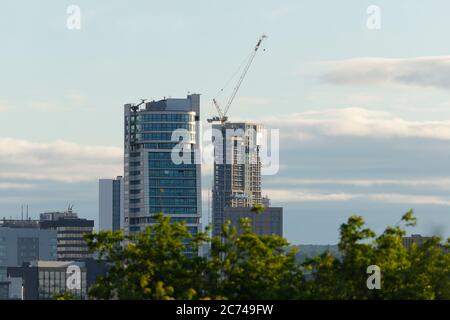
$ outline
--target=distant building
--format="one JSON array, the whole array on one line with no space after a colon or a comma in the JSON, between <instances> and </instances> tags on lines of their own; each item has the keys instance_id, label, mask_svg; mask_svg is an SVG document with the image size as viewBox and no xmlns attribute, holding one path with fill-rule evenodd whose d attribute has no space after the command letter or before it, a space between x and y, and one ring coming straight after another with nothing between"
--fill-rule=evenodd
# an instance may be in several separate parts
<instances>
[{"instance_id":1,"label":"distant building","mask_svg":"<svg viewBox=\"0 0 450 320\"><path fill-rule=\"evenodd\" d=\"M224 210L224 221L231 220L231 227L236 226L238 233L242 232L240 224L240 219L245 218L249 218L251 221L252 230L255 234L260 235L274 235L283 236L283 208L279 207L266 207L262 213L257 213L251 210L253 208L245 207L226 207Z\"/></svg>"},{"instance_id":2,"label":"distant building","mask_svg":"<svg viewBox=\"0 0 450 320\"><path fill-rule=\"evenodd\" d=\"M132 234L143 231L147 226L155 223L153 216L161 212L171 217L173 221L184 221L191 234L196 234L201 228L201 165L195 160L195 150L200 144L200 94L191 94L184 98L170 98L158 101L144 102L138 105L132 104L126 104L124 108L124 199L125 233ZM185 148L183 156L190 163L173 163L172 158L172 149L181 144ZM181 142L176 135L176 140L172 140L172 134L179 129L184 130Z\"/></svg>"},{"instance_id":3,"label":"distant building","mask_svg":"<svg viewBox=\"0 0 450 320\"><path fill-rule=\"evenodd\" d=\"M309 259L319 256L324 253L328 252L337 259L341 259L342 257L337 244L335 245L318 245L304 244L299 245L294 245L290 248L297 248L296 259L298 263L302 263Z\"/></svg>"},{"instance_id":4,"label":"distant building","mask_svg":"<svg viewBox=\"0 0 450 320\"><path fill-rule=\"evenodd\" d=\"M54 230L57 232L57 260L64 261L81 260L91 258L92 254L89 252L87 244L84 238L84 234L93 232L94 225L94 221L85 219L78 218L77 214L70 208L66 211L62 212L50 212L41 214L39 224L41 229Z\"/></svg>"},{"instance_id":5,"label":"distant building","mask_svg":"<svg viewBox=\"0 0 450 320\"><path fill-rule=\"evenodd\" d=\"M259 144L259 136L261 132L262 126L258 124L248 123L238 123L226 122L222 124L213 124L213 129L222 133L222 146L215 146L214 182L212 194L213 235L218 235L224 222L224 212L225 208L249 208L255 205L262 203L261 188L261 162Z\"/></svg>"},{"instance_id":6,"label":"distant building","mask_svg":"<svg viewBox=\"0 0 450 320\"><path fill-rule=\"evenodd\" d=\"M49 221L56 221L62 219L78 219L78 217L77 213L72 210L73 209L69 207L69 209L65 211L48 212L42 213L40 215L40 222Z\"/></svg>"},{"instance_id":7,"label":"distant building","mask_svg":"<svg viewBox=\"0 0 450 320\"><path fill-rule=\"evenodd\" d=\"M122 177L120 175L115 179L99 179L99 230L109 230L114 231L122 229L124 226L124 186Z\"/></svg>"},{"instance_id":8,"label":"distant building","mask_svg":"<svg viewBox=\"0 0 450 320\"><path fill-rule=\"evenodd\" d=\"M418 246L422 245L425 241L431 239L431 237L425 237L419 234L412 234L411 236L405 237L402 238L402 242L404 247L408 249L411 248L412 245L415 244Z\"/></svg>"},{"instance_id":9,"label":"distant building","mask_svg":"<svg viewBox=\"0 0 450 320\"><path fill-rule=\"evenodd\" d=\"M267 197L269 196L264 196L261 201L261 204L266 207L270 207L271 206L271 202L269 198Z\"/></svg>"},{"instance_id":10,"label":"distant building","mask_svg":"<svg viewBox=\"0 0 450 320\"><path fill-rule=\"evenodd\" d=\"M9 267L7 270L8 278L13 279L17 288L20 284L20 289L13 290L17 293L12 298L24 300L53 300L57 294L64 293L70 293L74 298L83 300L88 298L88 290L93 284L98 276L105 275L107 271L106 264L102 261L88 259L83 261L34 261L30 263L26 263L19 267Z\"/></svg>"},{"instance_id":11,"label":"distant building","mask_svg":"<svg viewBox=\"0 0 450 320\"><path fill-rule=\"evenodd\" d=\"M410 249L414 243L417 247L421 246L425 241L432 239L432 237L429 237L423 236L419 234L412 234L411 236L405 237L402 238L402 242L404 247L408 249ZM442 251L442 252L446 253L450 252L450 251L446 246L441 243L437 245Z\"/></svg>"},{"instance_id":12,"label":"distant building","mask_svg":"<svg viewBox=\"0 0 450 320\"><path fill-rule=\"evenodd\" d=\"M57 260L57 234L55 230L40 230L38 221L30 220L8 220L4 219L0 221L0 299L6 299L10 296L9 289L12 282L7 278L6 271L8 267L13 267L22 265L23 263L41 259L50 260Z\"/></svg>"},{"instance_id":13,"label":"distant building","mask_svg":"<svg viewBox=\"0 0 450 320\"><path fill-rule=\"evenodd\" d=\"M9 291L10 282L8 280L7 282L6 271L7 268L6 267L4 273L6 274L1 278L5 280L1 280L0 278L0 300L5 300L9 299L10 296Z\"/></svg>"}]
</instances>

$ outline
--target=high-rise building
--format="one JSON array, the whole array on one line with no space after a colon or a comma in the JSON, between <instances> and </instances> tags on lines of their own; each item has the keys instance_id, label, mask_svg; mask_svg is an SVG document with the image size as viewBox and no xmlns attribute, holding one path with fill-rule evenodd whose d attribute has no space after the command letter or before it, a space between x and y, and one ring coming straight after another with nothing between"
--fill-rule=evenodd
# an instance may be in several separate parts
<instances>
[{"instance_id":1,"label":"high-rise building","mask_svg":"<svg viewBox=\"0 0 450 320\"><path fill-rule=\"evenodd\" d=\"M200 122L200 94L190 94L184 99L171 98L158 101L144 102L137 105L126 103L124 119L125 124L124 139L124 200L125 232L129 234L142 231L150 224L154 222L153 216L161 212L172 217L172 221L185 221L191 233L195 234L200 229L201 207L201 167L196 158L195 150L200 144L199 130ZM177 163L172 160L172 150L181 143L190 150L184 150L182 156L189 161L182 163ZM183 130L182 143L174 131L178 129Z\"/></svg>"},{"instance_id":2,"label":"high-rise building","mask_svg":"<svg viewBox=\"0 0 450 320\"><path fill-rule=\"evenodd\" d=\"M57 260L64 261L78 260L87 259L92 257L92 253L90 253L86 242L84 238L84 235L93 231L94 225L94 221L80 218L78 216L70 207L67 211L61 212L49 212L41 214L39 224L41 229L45 229L56 230L57 234Z\"/></svg>"},{"instance_id":3,"label":"high-rise building","mask_svg":"<svg viewBox=\"0 0 450 320\"><path fill-rule=\"evenodd\" d=\"M224 208L231 207L237 207L246 208L251 207L262 202L261 189L261 172L260 145L259 136L263 127L259 124L226 122L222 124L214 124L212 129L217 132L221 132L221 139L215 140L223 143L215 145L214 182L212 193L213 235L218 235L224 222Z\"/></svg>"},{"instance_id":4,"label":"high-rise building","mask_svg":"<svg viewBox=\"0 0 450 320\"><path fill-rule=\"evenodd\" d=\"M123 178L119 176L115 179L99 179L99 230L108 230L115 231L123 228L124 210L124 191Z\"/></svg>"}]
</instances>

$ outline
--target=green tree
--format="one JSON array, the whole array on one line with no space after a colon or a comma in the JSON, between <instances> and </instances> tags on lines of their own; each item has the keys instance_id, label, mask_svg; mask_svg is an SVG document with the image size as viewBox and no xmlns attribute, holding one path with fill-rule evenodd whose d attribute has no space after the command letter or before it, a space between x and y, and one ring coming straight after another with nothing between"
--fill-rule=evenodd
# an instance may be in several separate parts
<instances>
[{"instance_id":1,"label":"green tree","mask_svg":"<svg viewBox=\"0 0 450 320\"><path fill-rule=\"evenodd\" d=\"M298 287L293 280L302 281L300 268L295 262L295 251L285 252L288 242L280 236L258 236L252 233L249 220L242 220L242 233L238 235L235 228L229 228L229 222L224 226L222 236L210 238L204 232L192 237L183 223L171 223L169 217L160 214L156 216L157 223L148 227L144 232L135 236L125 237L121 231L116 232L104 231L88 235L87 240L91 251L99 253L101 258L105 258L111 263L107 276L99 277L89 293L91 297L101 299L259 299L280 299L295 296ZM195 254L187 255L186 250L191 248L194 253L204 243L211 243L211 254L209 258L199 256Z\"/></svg>"},{"instance_id":2,"label":"green tree","mask_svg":"<svg viewBox=\"0 0 450 320\"><path fill-rule=\"evenodd\" d=\"M231 228L229 220L223 225L221 237L216 237L212 239L210 259L207 264L207 291L211 297L225 297L229 299L290 299L297 294L298 286L303 280L301 269L296 263L295 256L296 250L285 251L289 244L286 239L276 235L264 236L259 236L252 232L250 219L241 219L241 226L242 232L238 234L236 227Z\"/></svg>"},{"instance_id":3,"label":"green tree","mask_svg":"<svg viewBox=\"0 0 450 320\"><path fill-rule=\"evenodd\" d=\"M196 250L206 235L202 232L193 238L185 225L180 223L170 223L170 217L159 214L155 216L157 223L150 226L143 232L132 236L124 236L123 231L103 231L87 236L88 245L90 249L109 261L109 271L107 275L98 278L89 293L92 298L105 299L189 299L196 298L200 290L202 282L202 274L198 272L203 263L202 259L197 256L192 257L186 254L190 250Z\"/></svg>"},{"instance_id":4,"label":"green tree","mask_svg":"<svg viewBox=\"0 0 450 320\"><path fill-rule=\"evenodd\" d=\"M327 253L307 261L302 265L313 274L313 279L305 283L300 297L310 299L450 299L450 258L449 247L450 239L442 246L440 237L433 237L420 246L413 245L409 250L402 245L402 238L406 234L404 227L415 226L416 220L411 209L401 219L396 227L387 227L382 234L377 237L373 231L364 227L364 222L361 217L353 216L349 218L347 223L341 226L339 248L342 258L338 259ZM381 270L382 286L380 290L369 290L366 285L367 274L366 270L369 265L377 265Z\"/></svg>"},{"instance_id":5,"label":"green tree","mask_svg":"<svg viewBox=\"0 0 450 320\"><path fill-rule=\"evenodd\" d=\"M339 259L328 252L307 260L300 265L295 260L296 250L287 250L289 243L283 238L275 235L261 236L253 234L250 219L242 219L240 232L227 221L224 225L220 236L211 238L205 232L192 236L183 223L171 223L169 217L159 214L155 216L157 222L138 235L126 236L121 232L99 232L87 236L89 248L110 262L109 274L99 278L89 292L91 298L104 299L394 299L450 299L450 238L444 245L439 237L433 237L421 245L405 248L401 242L406 233L405 228L415 226L416 220L412 210L405 213L395 227L386 227L383 233L377 236L374 231L366 227L362 217L352 216L340 228ZM371 265L377 265L381 270L381 290L370 290L367 286L367 268ZM210 253L207 258L194 254L204 244L210 244Z\"/></svg>"}]
</instances>

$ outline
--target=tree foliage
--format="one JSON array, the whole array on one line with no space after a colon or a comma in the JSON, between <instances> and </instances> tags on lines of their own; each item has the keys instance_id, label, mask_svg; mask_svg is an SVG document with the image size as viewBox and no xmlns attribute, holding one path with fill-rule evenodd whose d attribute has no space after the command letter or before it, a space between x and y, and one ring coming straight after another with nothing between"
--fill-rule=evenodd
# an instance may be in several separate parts
<instances>
[{"instance_id":1,"label":"tree foliage","mask_svg":"<svg viewBox=\"0 0 450 320\"><path fill-rule=\"evenodd\" d=\"M415 226L416 220L411 209L402 218L399 224L395 227L387 227L381 235L377 236L372 230L364 228L364 220L360 217L350 217L347 223L341 226L339 248L343 257L339 259L327 254L306 261L303 266L313 272L313 280L307 282L301 297L308 299L450 299L450 239L443 245L439 237L434 237L419 246L415 245L408 249L403 246L402 239L406 233L403 227ZM366 282L368 276L366 270L369 265L377 265L381 270L381 290L368 290Z\"/></svg>"},{"instance_id":2,"label":"tree foliage","mask_svg":"<svg viewBox=\"0 0 450 320\"><path fill-rule=\"evenodd\" d=\"M411 210L405 214L396 227L387 227L383 233L377 236L373 230L366 228L363 218L356 216L350 217L346 223L341 225L339 247L341 257L337 258L328 252L299 264L295 258L296 250L288 249L289 244L286 239L275 235L261 236L252 233L250 219L242 219L240 233L228 222L223 225L221 237L209 237L206 232L192 236L183 223L171 223L169 217L159 214L155 216L157 222L138 235L126 236L121 232L102 231L87 236L88 244L92 252L98 252L101 258L107 259L110 265L108 274L98 278L89 292L91 298L102 299L450 299L450 239L443 245L440 238L434 237L419 246L414 245L408 249L403 246L402 237L406 234L404 227L415 226L416 220ZM378 265L382 273L380 290L369 290L366 283L368 276L366 270L369 265ZM193 254L206 245L210 248L208 256Z\"/></svg>"}]
</instances>

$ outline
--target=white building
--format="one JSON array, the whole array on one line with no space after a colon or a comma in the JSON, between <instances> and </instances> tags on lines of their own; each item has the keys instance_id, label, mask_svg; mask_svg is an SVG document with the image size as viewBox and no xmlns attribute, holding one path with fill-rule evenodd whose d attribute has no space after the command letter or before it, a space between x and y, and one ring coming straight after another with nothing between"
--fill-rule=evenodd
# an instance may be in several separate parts
<instances>
[{"instance_id":1,"label":"white building","mask_svg":"<svg viewBox=\"0 0 450 320\"><path fill-rule=\"evenodd\" d=\"M124 225L124 191L123 178L119 176L115 179L99 179L99 230L109 230L114 231L122 229Z\"/></svg>"}]
</instances>

